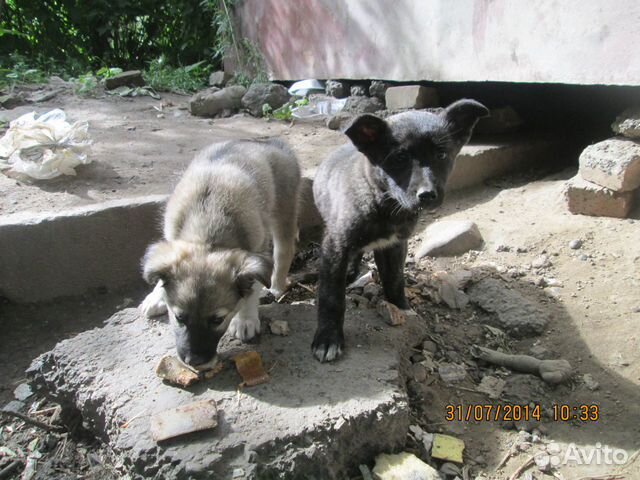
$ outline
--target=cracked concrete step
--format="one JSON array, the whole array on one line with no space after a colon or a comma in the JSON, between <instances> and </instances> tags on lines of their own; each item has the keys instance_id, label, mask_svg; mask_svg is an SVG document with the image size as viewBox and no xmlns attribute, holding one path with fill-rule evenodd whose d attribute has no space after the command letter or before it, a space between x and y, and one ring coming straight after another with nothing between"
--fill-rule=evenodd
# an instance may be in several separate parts
<instances>
[{"instance_id":1,"label":"cracked concrete step","mask_svg":"<svg viewBox=\"0 0 640 480\"><path fill-rule=\"evenodd\" d=\"M348 310L345 325L348 350L344 359L334 364L320 364L311 357L310 346L315 327L315 308L307 305L273 305L261 307L264 333L268 319L288 320L291 332L287 338L263 333L258 344L250 346L260 352L272 378L270 383L237 391L240 379L231 363L214 379L194 386L188 391L165 385L154 373L154 366L162 356L173 351L173 335L167 324L143 320L135 309L126 309L113 316L103 328L91 330L59 343L54 349L35 360L28 372L34 387L60 402L67 413L81 415L85 426L98 437L107 442L133 471L148 478L230 478L234 469L243 468L248 478L344 478L356 471L360 463L371 461L377 453L396 450L404 445L409 425L409 408L400 361L403 353L425 334L425 321L412 315L402 327L387 327L374 309ZM158 444L152 440L149 429L150 416L154 413L195 401L214 399L218 408L218 425L213 431L197 433ZM221 355L230 355L241 344L233 339L221 349Z\"/></svg>"}]
</instances>

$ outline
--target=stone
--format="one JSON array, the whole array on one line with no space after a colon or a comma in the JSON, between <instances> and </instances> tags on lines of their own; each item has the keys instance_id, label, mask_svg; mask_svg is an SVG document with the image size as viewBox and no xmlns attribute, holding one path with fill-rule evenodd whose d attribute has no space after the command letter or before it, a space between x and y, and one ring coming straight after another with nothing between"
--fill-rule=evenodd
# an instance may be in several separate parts
<instances>
[{"instance_id":1,"label":"stone","mask_svg":"<svg viewBox=\"0 0 640 480\"><path fill-rule=\"evenodd\" d=\"M411 108L418 109L439 106L439 100L437 90L431 87L426 87L419 85L401 86L389 87L385 93L385 100L386 108L391 110L396 109L407 109Z\"/></svg>"},{"instance_id":2,"label":"stone","mask_svg":"<svg viewBox=\"0 0 640 480\"><path fill-rule=\"evenodd\" d=\"M25 96L22 92L12 93L0 96L0 107L7 109L11 109L15 108L19 106L26 105L28 102Z\"/></svg>"},{"instance_id":3,"label":"stone","mask_svg":"<svg viewBox=\"0 0 640 480\"><path fill-rule=\"evenodd\" d=\"M13 400L9 402L1 409L4 411L18 413L20 413L25 409L26 405L23 401L15 400Z\"/></svg>"},{"instance_id":4,"label":"stone","mask_svg":"<svg viewBox=\"0 0 640 480\"><path fill-rule=\"evenodd\" d=\"M221 88L225 86L228 81L232 78L232 75L224 71L220 70L211 73L208 81L210 86L220 87Z\"/></svg>"},{"instance_id":5,"label":"stone","mask_svg":"<svg viewBox=\"0 0 640 480\"><path fill-rule=\"evenodd\" d=\"M369 95L372 97L376 97L385 102L385 98L386 90L390 87L386 82L379 80L372 80L369 89Z\"/></svg>"},{"instance_id":6,"label":"stone","mask_svg":"<svg viewBox=\"0 0 640 480\"><path fill-rule=\"evenodd\" d=\"M440 257L456 256L481 247L483 243L483 239L477 226L474 222L463 220L444 220L429 225L421 234L422 241L414 258L419 259L425 256Z\"/></svg>"},{"instance_id":7,"label":"stone","mask_svg":"<svg viewBox=\"0 0 640 480\"><path fill-rule=\"evenodd\" d=\"M540 269L547 268L551 265L551 261L548 255L544 254L542 254L534 259L531 263L531 267L536 269Z\"/></svg>"},{"instance_id":8,"label":"stone","mask_svg":"<svg viewBox=\"0 0 640 480\"><path fill-rule=\"evenodd\" d=\"M347 97L347 100L342 111L353 115L357 115L365 113L373 113L385 109L384 103L375 97L353 96Z\"/></svg>"},{"instance_id":9,"label":"stone","mask_svg":"<svg viewBox=\"0 0 640 480\"><path fill-rule=\"evenodd\" d=\"M196 93L191 99L189 103L189 110L192 115L207 117L213 117L224 114L225 111L234 112L238 110L242 107L242 99L246 92L246 88L239 85L235 85L219 89L215 86Z\"/></svg>"},{"instance_id":10,"label":"stone","mask_svg":"<svg viewBox=\"0 0 640 480\"><path fill-rule=\"evenodd\" d=\"M436 343L430 340L425 340L422 345L422 349L428 352L432 353L436 353L438 349L438 347Z\"/></svg>"},{"instance_id":11,"label":"stone","mask_svg":"<svg viewBox=\"0 0 640 480\"><path fill-rule=\"evenodd\" d=\"M581 248L583 244L583 241L579 239L575 239L569 242L569 248L573 250L576 250Z\"/></svg>"},{"instance_id":12,"label":"stone","mask_svg":"<svg viewBox=\"0 0 640 480\"><path fill-rule=\"evenodd\" d=\"M441 465L440 470L440 474L450 477L462 477L462 472L460 468L456 465L450 462L446 462Z\"/></svg>"},{"instance_id":13,"label":"stone","mask_svg":"<svg viewBox=\"0 0 640 480\"><path fill-rule=\"evenodd\" d=\"M367 298L368 300L372 300L374 297L378 297L382 295L382 286L376 283L371 282L366 284L363 288L363 296Z\"/></svg>"},{"instance_id":14,"label":"stone","mask_svg":"<svg viewBox=\"0 0 640 480\"><path fill-rule=\"evenodd\" d=\"M23 384L18 385L14 391L14 396L16 400L21 401L25 401L34 394L30 386L26 383L21 383Z\"/></svg>"},{"instance_id":15,"label":"stone","mask_svg":"<svg viewBox=\"0 0 640 480\"><path fill-rule=\"evenodd\" d=\"M283 320L274 319L269 322L269 328L272 334L277 335L284 336L288 336L290 333L289 325L287 321Z\"/></svg>"},{"instance_id":16,"label":"stone","mask_svg":"<svg viewBox=\"0 0 640 480\"><path fill-rule=\"evenodd\" d=\"M373 471L374 479L379 480L441 480L439 473L432 467L421 460L413 454L405 452L397 454L381 454L376 457L375 464Z\"/></svg>"},{"instance_id":17,"label":"stone","mask_svg":"<svg viewBox=\"0 0 640 480\"><path fill-rule=\"evenodd\" d=\"M467 291L470 301L489 313L493 313L493 324L515 337L523 337L542 334L549 321L549 315L534 303L515 290L509 290L503 282L492 278L485 278L471 285Z\"/></svg>"},{"instance_id":18,"label":"stone","mask_svg":"<svg viewBox=\"0 0 640 480\"><path fill-rule=\"evenodd\" d=\"M640 107L636 106L627 109L617 116L617 117L611 126L614 132L629 138L635 138L640 139Z\"/></svg>"},{"instance_id":19,"label":"stone","mask_svg":"<svg viewBox=\"0 0 640 480\"><path fill-rule=\"evenodd\" d=\"M105 89L112 90L122 86L137 87L145 86L145 82L143 78L141 70L132 70L130 71L126 71L109 78L105 78Z\"/></svg>"},{"instance_id":20,"label":"stone","mask_svg":"<svg viewBox=\"0 0 640 480\"><path fill-rule=\"evenodd\" d=\"M584 384L589 390L594 391L598 390L600 388L600 384L596 381L592 375L587 373L588 374L583 374L582 379Z\"/></svg>"},{"instance_id":21,"label":"stone","mask_svg":"<svg viewBox=\"0 0 640 480\"><path fill-rule=\"evenodd\" d=\"M285 86L273 83L255 83L250 86L246 93L242 98L242 106L254 116L259 117L263 117L263 105L267 104L274 110L282 106L289 101L291 96Z\"/></svg>"},{"instance_id":22,"label":"stone","mask_svg":"<svg viewBox=\"0 0 640 480\"><path fill-rule=\"evenodd\" d=\"M352 85L350 88L350 96L367 96L368 94L368 89L367 85L363 84L355 84L357 85Z\"/></svg>"},{"instance_id":23,"label":"stone","mask_svg":"<svg viewBox=\"0 0 640 480\"><path fill-rule=\"evenodd\" d=\"M433 458L459 463L463 463L463 452L465 448L465 444L463 440L457 438L452 436L441 434L435 434L431 454Z\"/></svg>"},{"instance_id":24,"label":"stone","mask_svg":"<svg viewBox=\"0 0 640 480\"><path fill-rule=\"evenodd\" d=\"M339 130L349 122L353 118L352 114L345 112L340 112L327 118L326 123L327 128L334 130Z\"/></svg>"},{"instance_id":25,"label":"stone","mask_svg":"<svg viewBox=\"0 0 640 480\"><path fill-rule=\"evenodd\" d=\"M409 428L410 408L400 363L411 351L412 339L426 336L426 322L418 317L408 317L405 326L388 328L373 310L346 309L345 333L349 341L348 353L336 364L321 364L312 358L309 348L315 329L316 310L314 306L274 304L260 307L260 316L289 321L290 336L261 335L259 343L249 345L224 337L218 355L227 365L217 376L187 389L171 387L155 376L154 366L160 357L175 352L173 332L167 323L146 321L135 309L121 310L102 326L61 342L34 361L28 372L30 383L37 392L56 399L65 414L81 416L85 427L109 446L134 477L157 478L231 478L234 469L242 468L249 478L346 478L362 464L370 462L372 452L397 451L404 446ZM149 432L149 418L156 413L196 401L214 399L218 412L218 424L215 429L173 441L160 449ZM258 351L271 377L271 382L237 391L241 380L228 358L248 349Z\"/></svg>"},{"instance_id":26,"label":"stone","mask_svg":"<svg viewBox=\"0 0 640 480\"><path fill-rule=\"evenodd\" d=\"M579 173L584 180L588 181L617 192L622 192L634 190L640 187L640 143L626 138L616 137L591 145L584 149L579 158Z\"/></svg>"},{"instance_id":27,"label":"stone","mask_svg":"<svg viewBox=\"0 0 640 480\"><path fill-rule=\"evenodd\" d=\"M504 380L494 376L489 375L485 375L482 379L480 383L476 388L477 391L485 393L492 399L498 399L501 395L506 383Z\"/></svg>"},{"instance_id":28,"label":"stone","mask_svg":"<svg viewBox=\"0 0 640 480\"><path fill-rule=\"evenodd\" d=\"M634 196L634 192L617 192L585 180L578 175L568 181L565 191L565 197L569 211L573 214L580 214L594 216L605 216L619 218L626 218L632 207Z\"/></svg>"},{"instance_id":29,"label":"stone","mask_svg":"<svg viewBox=\"0 0 640 480\"><path fill-rule=\"evenodd\" d=\"M340 99L341 98L345 98L349 96L349 90L345 82L340 81L336 80L327 80L325 87L325 91L327 95Z\"/></svg>"},{"instance_id":30,"label":"stone","mask_svg":"<svg viewBox=\"0 0 640 480\"><path fill-rule=\"evenodd\" d=\"M474 133L485 134L502 134L517 131L524 123L517 111L510 106L491 109L488 117L481 118L480 120L474 129Z\"/></svg>"},{"instance_id":31,"label":"stone","mask_svg":"<svg viewBox=\"0 0 640 480\"><path fill-rule=\"evenodd\" d=\"M417 382L423 382L426 380L428 372L425 366L419 363L416 363L411 366L411 372L413 379Z\"/></svg>"},{"instance_id":32,"label":"stone","mask_svg":"<svg viewBox=\"0 0 640 480\"><path fill-rule=\"evenodd\" d=\"M438 368L438 372L442 380L447 384L452 383L457 383L462 381L466 378L467 374L466 368L463 364L447 363L441 363Z\"/></svg>"}]
</instances>

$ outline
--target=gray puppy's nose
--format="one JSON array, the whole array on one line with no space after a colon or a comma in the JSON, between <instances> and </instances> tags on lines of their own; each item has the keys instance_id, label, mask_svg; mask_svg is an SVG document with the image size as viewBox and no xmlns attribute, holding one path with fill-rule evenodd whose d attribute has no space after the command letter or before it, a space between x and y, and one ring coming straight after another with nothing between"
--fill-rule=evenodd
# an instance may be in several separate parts
<instances>
[{"instance_id":1,"label":"gray puppy's nose","mask_svg":"<svg viewBox=\"0 0 640 480\"><path fill-rule=\"evenodd\" d=\"M432 201L437 199L438 195L435 189L428 189L424 188L426 189L420 189L417 193L418 199L421 201Z\"/></svg>"}]
</instances>

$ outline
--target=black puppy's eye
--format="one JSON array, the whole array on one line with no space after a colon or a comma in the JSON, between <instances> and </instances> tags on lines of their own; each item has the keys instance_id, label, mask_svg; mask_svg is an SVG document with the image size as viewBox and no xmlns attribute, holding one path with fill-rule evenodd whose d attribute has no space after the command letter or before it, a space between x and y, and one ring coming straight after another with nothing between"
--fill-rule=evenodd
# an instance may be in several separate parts
<instances>
[{"instance_id":1,"label":"black puppy's eye","mask_svg":"<svg viewBox=\"0 0 640 480\"><path fill-rule=\"evenodd\" d=\"M224 322L224 317L216 315L213 315L209 317L208 321L210 325L216 325L216 326Z\"/></svg>"},{"instance_id":2,"label":"black puppy's eye","mask_svg":"<svg viewBox=\"0 0 640 480\"><path fill-rule=\"evenodd\" d=\"M186 323L188 320L188 315L185 313L181 313L179 314L175 314L175 318L177 322L178 323L182 325Z\"/></svg>"}]
</instances>

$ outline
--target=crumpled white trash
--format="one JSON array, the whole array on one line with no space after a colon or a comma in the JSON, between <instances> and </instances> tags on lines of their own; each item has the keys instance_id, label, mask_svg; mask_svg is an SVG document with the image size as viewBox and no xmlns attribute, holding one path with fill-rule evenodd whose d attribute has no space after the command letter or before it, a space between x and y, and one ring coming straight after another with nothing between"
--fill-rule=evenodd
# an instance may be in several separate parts
<instances>
[{"instance_id":1,"label":"crumpled white trash","mask_svg":"<svg viewBox=\"0 0 640 480\"><path fill-rule=\"evenodd\" d=\"M87 152L92 143L88 130L88 122L80 120L70 125L66 120L66 113L58 108L36 118L36 111L26 114L11 122L9 129L0 141L0 169L9 169L7 173L20 173L36 179L43 180L54 178L60 175L76 175L75 169L78 165L91 163L91 159L87 158Z\"/></svg>"}]
</instances>

